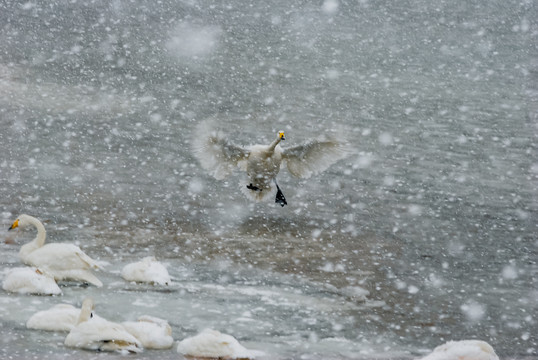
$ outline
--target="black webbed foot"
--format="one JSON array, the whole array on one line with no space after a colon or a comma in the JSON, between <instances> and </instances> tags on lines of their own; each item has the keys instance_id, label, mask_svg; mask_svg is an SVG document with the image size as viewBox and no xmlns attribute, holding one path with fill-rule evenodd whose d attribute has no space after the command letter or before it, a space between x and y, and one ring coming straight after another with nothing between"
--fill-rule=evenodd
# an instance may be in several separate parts
<instances>
[{"instance_id":1,"label":"black webbed foot","mask_svg":"<svg viewBox=\"0 0 538 360\"><path fill-rule=\"evenodd\" d=\"M287 206L287 202L284 196L284 195L278 186L279 185L276 185L277 189L277 195L276 193L275 203L279 203L283 208L286 204Z\"/></svg>"},{"instance_id":2,"label":"black webbed foot","mask_svg":"<svg viewBox=\"0 0 538 360\"><path fill-rule=\"evenodd\" d=\"M260 188L256 186L251 183L250 184L246 186L249 190L258 191L262 191L262 189L260 189Z\"/></svg>"}]
</instances>

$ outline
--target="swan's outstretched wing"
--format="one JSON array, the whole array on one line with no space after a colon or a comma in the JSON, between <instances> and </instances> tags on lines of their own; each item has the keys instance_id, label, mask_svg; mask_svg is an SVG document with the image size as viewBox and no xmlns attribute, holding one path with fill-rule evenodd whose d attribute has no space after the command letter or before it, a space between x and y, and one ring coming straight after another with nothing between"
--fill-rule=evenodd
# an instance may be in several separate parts
<instances>
[{"instance_id":1,"label":"swan's outstretched wing","mask_svg":"<svg viewBox=\"0 0 538 360\"><path fill-rule=\"evenodd\" d=\"M304 144L284 149L282 153L282 159L287 162L287 167L291 174L300 178L308 178L313 175L322 172L335 162L346 157L350 154L351 150L346 141L341 141L335 137L327 136L323 138L310 141Z\"/></svg>"},{"instance_id":2,"label":"swan's outstretched wing","mask_svg":"<svg viewBox=\"0 0 538 360\"><path fill-rule=\"evenodd\" d=\"M215 130L214 130L209 122L202 122L196 129L192 146L193 152L195 156L199 161L202 167L217 179L221 180L228 176L237 166L246 169L246 160L250 150L232 144Z\"/></svg>"}]
</instances>

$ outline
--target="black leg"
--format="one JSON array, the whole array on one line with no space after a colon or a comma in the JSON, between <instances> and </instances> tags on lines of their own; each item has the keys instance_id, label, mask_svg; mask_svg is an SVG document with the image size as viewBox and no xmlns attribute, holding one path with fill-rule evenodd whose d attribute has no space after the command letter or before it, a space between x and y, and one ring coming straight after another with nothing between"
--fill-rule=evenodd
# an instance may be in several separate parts
<instances>
[{"instance_id":1,"label":"black leg","mask_svg":"<svg viewBox=\"0 0 538 360\"><path fill-rule=\"evenodd\" d=\"M279 187L275 181L275 184L277 188L277 192L275 200L275 203L278 203L283 207L288 204L287 203L287 202L284 196L284 195Z\"/></svg>"},{"instance_id":2,"label":"black leg","mask_svg":"<svg viewBox=\"0 0 538 360\"><path fill-rule=\"evenodd\" d=\"M254 186L251 182L250 184L246 186L249 189L255 191L262 191L262 189L261 189L256 186Z\"/></svg>"}]
</instances>

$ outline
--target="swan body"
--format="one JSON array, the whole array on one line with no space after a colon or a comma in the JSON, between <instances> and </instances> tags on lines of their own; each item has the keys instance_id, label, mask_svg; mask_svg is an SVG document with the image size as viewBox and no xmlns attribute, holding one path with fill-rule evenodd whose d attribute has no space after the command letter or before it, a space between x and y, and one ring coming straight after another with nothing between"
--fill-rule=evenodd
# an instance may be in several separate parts
<instances>
[{"instance_id":1,"label":"swan body","mask_svg":"<svg viewBox=\"0 0 538 360\"><path fill-rule=\"evenodd\" d=\"M140 341L144 348L151 349L167 349L172 347L174 341L172 337L172 329L166 320L161 319L154 317L145 315L138 318L138 321L133 321L123 322L122 325L128 332Z\"/></svg>"},{"instance_id":2,"label":"swan body","mask_svg":"<svg viewBox=\"0 0 538 360\"><path fill-rule=\"evenodd\" d=\"M69 304L58 304L47 310L40 311L31 316L26 323L26 327L30 329L51 331L64 332L68 332L76 326L81 310Z\"/></svg>"},{"instance_id":3,"label":"swan body","mask_svg":"<svg viewBox=\"0 0 538 360\"><path fill-rule=\"evenodd\" d=\"M112 351L138 353L142 351L142 344L132 335L126 331L122 325L108 321L102 318L92 316L93 302L91 298L86 298L83 303L76 326L71 329L64 342L67 347L80 348L89 350L106 351Z\"/></svg>"},{"instance_id":4,"label":"swan body","mask_svg":"<svg viewBox=\"0 0 538 360\"><path fill-rule=\"evenodd\" d=\"M421 359L422 360L499 360L493 348L486 342L478 340L463 340L461 341L451 341L437 347L436 347L432 353Z\"/></svg>"},{"instance_id":5,"label":"swan body","mask_svg":"<svg viewBox=\"0 0 538 360\"><path fill-rule=\"evenodd\" d=\"M350 149L346 142L331 136L326 136L312 140L304 144L283 149L280 144L285 138L284 132L280 131L276 139L268 145L255 145L243 148L234 144L220 134L214 131L208 122L202 122L197 128L193 145L193 152L204 169L217 179L221 180L230 175L236 167L247 173L247 178L242 184L241 190L248 197L256 201L261 201L271 196L276 188L276 202L283 206L287 204L284 196L276 182L276 177L280 171L281 163L286 163L288 171L294 176L300 178L308 178L325 170L335 162L349 155Z\"/></svg>"},{"instance_id":6,"label":"swan body","mask_svg":"<svg viewBox=\"0 0 538 360\"><path fill-rule=\"evenodd\" d=\"M150 283L162 285L167 285L171 283L171 280L168 271L164 265L157 261L155 257L147 257L138 262L128 264L121 270L121 275L125 280L129 281Z\"/></svg>"},{"instance_id":7,"label":"swan body","mask_svg":"<svg viewBox=\"0 0 538 360\"><path fill-rule=\"evenodd\" d=\"M45 295L60 295L62 292L53 277L34 267L26 267L22 268L13 268L7 273L3 281L3 289L9 292L24 294Z\"/></svg>"},{"instance_id":8,"label":"swan body","mask_svg":"<svg viewBox=\"0 0 538 360\"><path fill-rule=\"evenodd\" d=\"M184 339L178 344L177 351L185 356L200 358L236 359L254 359L258 352L245 349L232 335L223 334L218 331L210 329L205 329L196 336Z\"/></svg>"},{"instance_id":9,"label":"swan body","mask_svg":"<svg viewBox=\"0 0 538 360\"><path fill-rule=\"evenodd\" d=\"M35 266L52 275L57 280L71 280L87 282L99 287L103 285L101 281L91 272L91 269L98 269L99 267L96 262L83 252L79 247L72 244L64 243L55 243L45 244L46 235L46 231L43 225L37 218L23 214L18 217L10 228L10 230L20 227L22 228L31 225L37 228L37 235L35 239L29 243L22 246L19 253L22 262L28 265Z\"/></svg>"}]
</instances>

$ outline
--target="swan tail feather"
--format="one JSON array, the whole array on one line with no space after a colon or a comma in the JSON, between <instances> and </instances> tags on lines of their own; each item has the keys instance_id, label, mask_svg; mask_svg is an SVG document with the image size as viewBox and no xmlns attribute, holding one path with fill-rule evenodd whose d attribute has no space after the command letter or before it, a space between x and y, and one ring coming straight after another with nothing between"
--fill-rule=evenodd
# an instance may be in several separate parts
<instances>
[{"instance_id":1,"label":"swan tail feather","mask_svg":"<svg viewBox=\"0 0 538 360\"><path fill-rule=\"evenodd\" d=\"M74 280L83 281L91 284L97 287L102 287L103 284L94 274L87 270L72 270L64 272L54 272L54 278L59 281L62 280Z\"/></svg>"}]
</instances>

